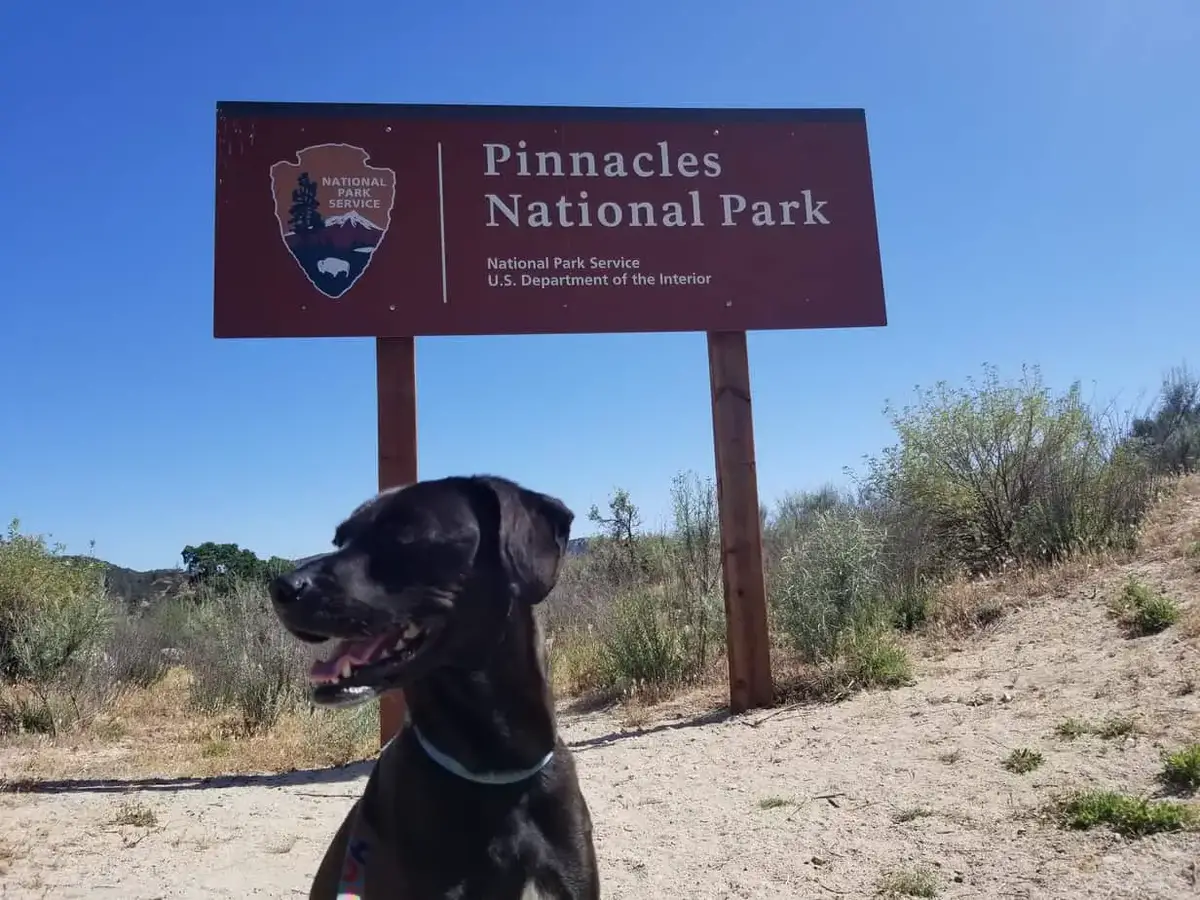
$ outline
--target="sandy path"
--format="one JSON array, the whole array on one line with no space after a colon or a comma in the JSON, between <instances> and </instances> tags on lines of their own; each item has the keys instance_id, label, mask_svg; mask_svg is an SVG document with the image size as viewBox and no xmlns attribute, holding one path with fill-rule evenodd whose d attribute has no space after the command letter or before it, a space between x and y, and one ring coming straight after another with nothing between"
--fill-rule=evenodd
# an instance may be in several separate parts
<instances>
[{"instance_id":1,"label":"sandy path","mask_svg":"<svg viewBox=\"0 0 1200 900\"><path fill-rule=\"evenodd\" d=\"M1094 586L1003 619L995 633L939 660L923 660L915 687L855 697L838 705L779 710L731 719L674 720L629 731L608 715L561 716L563 731L576 748L583 785L595 822L606 898L694 898L871 897L885 872L921 865L933 868L943 898L1200 898L1200 835L1169 835L1128 842L1107 833L1064 833L1030 814L1061 789L1092 786L1152 792L1161 747L1200 737L1200 692L1182 686L1200 671L1200 653L1171 632L1138 641L1124 640L1105 616ZM0 795L1 896L141 900L154 898L301 897L331 834L364 782L362 766L342 770L197 783L84 782L65 785L59 793ZM1057 739L1052 726L1068 716L1100 720L1111 715L1134 715L1143 732L1130 740ZM999 761L1018 745L1040 749L1047 763L1031 775L1010 775ZM149 806L158 822L154 827L107 826L123 803ZM1153 562L1145 572L1153 579L1165 570Z\"/></svg>"}]
</instances>

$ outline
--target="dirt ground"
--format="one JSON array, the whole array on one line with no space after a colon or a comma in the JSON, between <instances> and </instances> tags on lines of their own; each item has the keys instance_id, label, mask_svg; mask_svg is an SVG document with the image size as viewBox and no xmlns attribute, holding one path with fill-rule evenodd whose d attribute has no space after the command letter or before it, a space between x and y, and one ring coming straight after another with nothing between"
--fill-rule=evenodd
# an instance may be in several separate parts
<instances>
[{"instance_id":1,"label":"dirt ground","mask_svg":"<svg viewBox=\"0 0 1200 900\"><path fill-rule=\"evenodd\" d=\"M1166 545L1135 563L1063 582L1002 619L986 634L918 659L916 684L898 690L863 694L836 704L779 709L736 717L662 711L637 728L612 713L561 714L562 729L574 748L595 827L606 898L802 898L874 896L888 873L928 868L944 898L1125 898L1141 900L1200 898L1200 834L1176 834L1129 840L1104 832L1066 832L1039 817L1047 802L1069 789L1097 787L1154 795L1163 748L1200 739L1200 653L1182 625L1150 638L1127 639L1105 612L1104 599L1133 571L1197 611L1195 567ZM148 900L152 898L301 897L328 841L366 779L363 765L341 769L209 780L97 780L42 783L39 793L0 793L0 897ZM1131 716L1138 730L1121 738L1058 738L1054 726L1069 717L1097 721ZM1000 764L1012 748L1039 749L1046 762L1031 774L1012 774ZM0 778L22 768L13 751L0 751Z\"/></svg>"}]
</instances>

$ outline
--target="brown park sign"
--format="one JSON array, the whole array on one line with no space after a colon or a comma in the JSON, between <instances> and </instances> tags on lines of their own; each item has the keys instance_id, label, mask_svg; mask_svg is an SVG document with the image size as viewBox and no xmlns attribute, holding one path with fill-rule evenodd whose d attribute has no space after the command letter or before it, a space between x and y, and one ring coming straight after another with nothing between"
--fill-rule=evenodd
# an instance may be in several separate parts
<instances>
[{"instance_id":1,"label":"brown park sign","mask_svg":"<svg viewBox=\"0 0 1200 900\"><path fill-rule=\"evenodd\" d=\"M303 104L222 102L217 107L214 333L217 338L372 336L376 338L380 489L417 480L416 337L428 335L706 331L732 712L773 702L746 331L886 325L886 314L864 112L856 109L659 109ZM393 691L380 699L381 741L394 736L404 719L402 695Z\"/></svg>"},{"instance_id":2,"label":"brown park sign","mask_svg":"<svg viewBox=\"0 0 1200 900\"><path fill-rule=\"evenodd\" d=\"M302 104L225 102L218 104L214 332L220 338L698 331L714 332L885 325L886 317L865 116L858 109L660 109Z\"/></svg>"}]
</instances>

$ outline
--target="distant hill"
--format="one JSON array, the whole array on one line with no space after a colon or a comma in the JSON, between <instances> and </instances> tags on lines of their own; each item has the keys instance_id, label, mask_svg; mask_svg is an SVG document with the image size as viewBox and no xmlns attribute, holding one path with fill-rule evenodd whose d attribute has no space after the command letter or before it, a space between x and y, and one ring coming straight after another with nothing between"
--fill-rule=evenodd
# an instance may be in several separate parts
<instances>
[{"instance_id":1,"label":"distant hill","mask_svg":"<svg viewBox=\"0 0 1200 900\"><path fill-rule=\"evenodd\" d=\"M144 602L155 603L181 593L188 584L187 573L181 569L156 569L145 571L134 570L101 560L110 594L127 605L136 606ZM579 556L586 553L589 539L585 537L571 539L568 545L568 556ZM305 561L312 556L296 560L296 565Z\"/></svg>"},{"instance_id":2,"label":"distant hill","mask_svg":"<svg viewBox=\"0 0 1200 900\"><path fill-rule=\"evenodd\" d=\"M113 598L131 606L139 605L144 602L154 603L179 594L186 586L188 582L187 574L181 569L157 569L145 571L137 571L99 560L104 569L105 578L109 593Z\"/></svg>"}]
</instances>

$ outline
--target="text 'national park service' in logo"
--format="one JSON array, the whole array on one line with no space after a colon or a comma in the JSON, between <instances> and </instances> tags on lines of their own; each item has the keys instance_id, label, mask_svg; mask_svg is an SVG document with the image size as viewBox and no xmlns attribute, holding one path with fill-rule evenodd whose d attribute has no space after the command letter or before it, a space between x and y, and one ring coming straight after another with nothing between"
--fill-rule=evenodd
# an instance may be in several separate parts
<instances>
[{"instance_id":1,"label":"text 'national park service' in logo","mask_svg":"<svg viewBox=\"0 0 1200 900\"><path fill-rule=\"evenodd\" d=\"M345 144L322 144L304 148L296 153L297 162L278 161L270 169L277 220L285 245L311 283L323 294L336 300L346 293L364 273L389 228L397 183L393 169L368 166L369 153L361 148Z\"/></svg>"}]
</instances>

